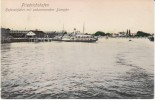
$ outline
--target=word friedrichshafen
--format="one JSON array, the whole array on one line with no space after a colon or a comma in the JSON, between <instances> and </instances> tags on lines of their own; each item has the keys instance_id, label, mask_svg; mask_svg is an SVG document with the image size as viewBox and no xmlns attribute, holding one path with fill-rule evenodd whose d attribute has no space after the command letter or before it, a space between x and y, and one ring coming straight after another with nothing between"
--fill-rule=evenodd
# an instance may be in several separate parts
<instances>
[{"instance_id":1,"label":"word friedrichshafen","mask_svg":"<svg viewBox=\"0 0 155 100\"><path fill-rule=\"evenodd\" d=\"M45 3L22 3L21 7L49 7L49 4Z\"/></svg>"}]
</instances>

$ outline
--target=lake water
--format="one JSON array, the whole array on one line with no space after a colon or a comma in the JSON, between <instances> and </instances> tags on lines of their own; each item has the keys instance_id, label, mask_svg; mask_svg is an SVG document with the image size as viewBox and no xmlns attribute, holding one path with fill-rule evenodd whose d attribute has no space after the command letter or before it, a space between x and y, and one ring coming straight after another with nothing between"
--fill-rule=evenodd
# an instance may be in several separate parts
<instances>
[{"instance_id":1,"label":"lake water","mask_svg":"<svg viewBox=\"0 0 155 100\"><path fill-rule=\"evenodd\" d=\"M11 43L2 44L1 47L1 97L4 98L19 98L23 99L25 98L29 99L31 98L35 99L40 98L40 99L47 98L45 99L60 98L104 98L102 99L110 98L108 99L115 98L127 99L135 98L153 98L154 96L154 44L147 39L132 39L131 43L128 39L111 39L113 38L106 39L102 38L95 43L88 43L66 42L44 42L36 43L32 42Z\"/></svg>"}]
</instances>

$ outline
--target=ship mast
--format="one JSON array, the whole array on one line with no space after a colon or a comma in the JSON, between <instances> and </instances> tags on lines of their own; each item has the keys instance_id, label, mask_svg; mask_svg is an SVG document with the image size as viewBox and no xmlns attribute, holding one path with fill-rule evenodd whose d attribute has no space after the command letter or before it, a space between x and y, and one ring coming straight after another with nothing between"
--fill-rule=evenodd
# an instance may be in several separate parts
<instances>
[{"instance_id":1,"label":"ship mast","mask_svg":"<svg viewBox=\"0 0 155 100\"><path fill-rule=\"evenodd\" d=\"M62 32L64 32L64 25L63 23L63 28Z\"/></svg>"},{"instance_id":2,"label":"ship mast","mask_svg":"<svg viewBox=\"0 0 155 100\"><path fill-rule=\"evenodd\" d=\"M84 28L85 23L83 23L83 33L84 35L85 26Z\"/></svg>"}]
</instances>

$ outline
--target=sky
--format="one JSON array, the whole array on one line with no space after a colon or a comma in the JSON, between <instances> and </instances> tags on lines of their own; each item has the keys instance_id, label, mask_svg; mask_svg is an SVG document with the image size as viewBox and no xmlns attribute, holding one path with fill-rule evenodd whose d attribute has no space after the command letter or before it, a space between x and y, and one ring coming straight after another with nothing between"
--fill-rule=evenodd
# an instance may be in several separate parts
<instances>
[{"instance_id":1,"label":"sky","mask_svg":"<svg viewBox=\"0 0 155 100\"><path fill-rule=\"evenodd\" d=\"M75 28L81 32L83 32L83 26L85 27L84 30L85 33L95 33L96 31L111 32L116 32L114 33L125 31L126 33L127 29L131 29L131 33L135 33L138 31L142 31L150 33L154 32L153 26L154 28L154 19L153 21L154 15L153 11L154 9L153 5L154 1L152 0L1 0L2 8L1 18L2 17L1 27L19 30L29 30L38 29L44 31L62 31L63 29L69 32L72 32L74 28ZM54 11L48 11L50 10L42 11L32 11L35 9L54 9ZM66 11L62 11L56 12L57 7L59 9L67 9ZM17 9L15 10L23 9L26 11L9 11L12 9ZM46 6L35 6L35 4L46 4ZM28 6L28 4L32 4L32 7ZM31 9L28 12L27 9Z\"/></svg>"}]
</instances>

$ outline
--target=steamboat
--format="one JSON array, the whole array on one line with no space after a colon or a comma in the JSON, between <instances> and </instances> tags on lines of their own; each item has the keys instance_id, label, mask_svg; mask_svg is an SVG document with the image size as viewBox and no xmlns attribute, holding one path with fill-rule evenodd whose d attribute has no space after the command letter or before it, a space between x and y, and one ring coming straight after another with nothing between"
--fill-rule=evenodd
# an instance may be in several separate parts
<instances>
[{"instance_id":1,"label":"steamboat","mask_svg":"<svg viewBox=\"0 0 155 100\"><path fill-rule=\"evenodd\" d=\"M57 36L52 39L54 41L58 41L71 42L95 42L99 39L89 34L85 34L81 33L78 31L77 32L75 28L74 27L74 32L73 32L70 34L64 34L61 36Z\"/></svg>"}]
</instances>

